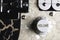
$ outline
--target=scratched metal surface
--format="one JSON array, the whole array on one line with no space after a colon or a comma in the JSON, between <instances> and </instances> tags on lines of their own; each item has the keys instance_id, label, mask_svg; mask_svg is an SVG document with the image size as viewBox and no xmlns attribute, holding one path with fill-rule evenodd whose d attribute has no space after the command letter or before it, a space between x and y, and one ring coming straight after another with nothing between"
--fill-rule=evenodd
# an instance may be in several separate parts
<instances>
[{"instance_id":1,"label":"scratched metal surface","mask_svg":"<svg viewBox=\"0 0 60 40\"><path fill-rule=\"evenodd\" d=\"M43 12L39 11L36 5L36 0L29 0L29 13L25 13L27 14L23 13L21 14L26 16L26 19L24 20L21 19L21 30L19 31L21 31L19 36L19 40L43 40L43 36L42 38L41 36L39 39L35 36L38 34L33 33L35 32L30 31L28 27L27 26L30 21L39 16L49 17L48 18L52 21L53 19L56 23L56 25L53 25L53 28L51 32L47 34L47 35L44 39L47 40L60 40L60 20L59 16L60 18L60 13L59 12L55 12L53 13L57 13L52 17L48 15L50 12Z\"/></svg>"}]
</instances>

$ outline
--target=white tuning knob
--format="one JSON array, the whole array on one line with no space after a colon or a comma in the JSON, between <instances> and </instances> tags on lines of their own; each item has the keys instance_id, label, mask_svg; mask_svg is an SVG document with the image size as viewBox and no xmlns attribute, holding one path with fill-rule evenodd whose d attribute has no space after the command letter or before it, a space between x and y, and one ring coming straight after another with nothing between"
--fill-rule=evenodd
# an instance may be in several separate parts
<instances>
[{"instance_id":1,"label":"white tuning knob","mask_svg":"<svg viewBox=\"0 0 60 40\"><path fill-rule=\"evenodd\" d=\"M51 21L50 21L47 19L41 19L43 20L39 20L37 24L38 31L39 29L42 33L40 34L45 35L46 35L48 31L52 28L52 27L51 23L52 25Z\"/></svg>"},{"instance_id":2,"label":"white tuning knob","mask_svg":"<svg viewBox=\"0 0 60 40\"><path fill-rule=\"evenodd\" d=\"M38 5L40 9L44 10L48 10L51 6L51 0L38 0Z\"/></svg>"},{"instance_id":3,"label":"white tuning knob","mask_svg":"<svg viewBox=\"0 0 60 40\"><path fill-rule=\"evenodd\" d=\"M38 34L45 35L49 32L50 32L51 28L53 27L52 22L52 21L47 18L37 17L38 18L34 19L32 23L30 25L32 26L30 26L33 31Z\"/></svg>"},{"instance_id":4,"label":"white tuning knob","mask_svg":"<svg viewBox=\"0 0 60 40\"><path fill-rule=\"evenodd\" d=\"M58 10L60 10L60 0L52 0L52 5L53 9Z\"/></svg>"}]
</instances>

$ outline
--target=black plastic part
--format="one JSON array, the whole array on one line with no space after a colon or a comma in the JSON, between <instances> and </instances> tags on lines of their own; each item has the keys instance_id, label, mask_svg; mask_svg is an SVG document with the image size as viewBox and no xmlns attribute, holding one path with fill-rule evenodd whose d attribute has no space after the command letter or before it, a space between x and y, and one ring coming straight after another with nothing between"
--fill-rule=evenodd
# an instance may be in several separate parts
<instances>
[{"instance_id":1,"label":"black plastic part","mask_svg":"<svg viewBox=\"0 0 60 40\"><path fill-rule=\"evenodd\" d=\"M15 13L10 14L6 13L7 14L3 13L0 13L0 19L18 19L18 14L13 14Z\"/></svg>"},{"instance_id":2,"label":"black plastic part","mask_svg":"<svg viewBox=\"0 0 60 40\"><path fill-rule=\"evenodd\" d=\"M32 29L36 34L40 34L41 32L42 31L38 30L37 25L38 21L42 19L43 18L39 17L34 20L33 21L30 25L30 29Z\"/></svg>"},{"instance_id":3,"label":"black plastic part","mask_svg":"<svg viewBox=\"0 0 60 40\"><path fill-rule=\"evenodd\" d=\"M4 2L0 2L0 19L18 19L18 7L15 7L18 6L19 3L17 1L19 0L2 0ZM2 13L1 10L1 5L2 7ZM9 11L9 12L8 13L8 11ZM0 1L1 1L1 0L0 0Z\"/></svg>"},{"instance_id":4,"label":"black plastic part","mask_svg":"<svg viewBox=\"0 0 60 40\"><path fill-rule=\"evenodd\" d=\"M21 4L21 2L20 4L21 0L0 0L0 40L18 40L20 32L21 20L21 13L25 13L28 12L29 2L29 0L22 0L23 3ZM20 18L18 18L18 14L20 11L20 16L19 14ZM21 5L23 6L21 9ZM2 12L1 10L2 8ZM2 2L1 3L1 1L2 1Z\"/></svg>"},{"instance_id":5,"label":"black plastic part","mask_svg":"<svg viewBox=\"0 0 60 40\"><path fill-rule=\"evenodd\" d=\"M2 4L1 1L1 0L0 1L0 19L18 19L18 13L21 12L19 13L24 13L28 12L29 2L29 0L22 0L23 4L22 2L22 4L21 3L21 0L3 0ZM1 10L1 5L3 9L2 8L2 13ZM21 6L22 5L22 8L21 7ZM8 11L9 11L9 12L8 13Z\"/></svg>"},{"instance_id":6,"label":"black plastic part","mask_svg":"<svg viewBox=\"0 0 60 40\"><path fill-rule=\"evenodd\" d=\"M18 40L20 32L20 27L21 23L20 25L21 21L21 17L19 18L18 17L18 13L20 9L19 10L20 6L20 3L19 5L20 1L18 0L3 0L2 4L1 1L1 0L0 1L0 40ZM1 5L3 9L2 10L1 12ZM21 16L21 12L20 13L19 17L20 16Z\"/></svg>"},{"instance_id":7,"label":"black plastic part","mask_svg":"<svg viewBox=\"0 0 60 40\"><path fill-rule=\"evenodd\" d=\"M27 13L29 9L29 0L22 0L22 8L20 3L20 11L19 12L23 13Z\"/></svg>"}]
</instances>

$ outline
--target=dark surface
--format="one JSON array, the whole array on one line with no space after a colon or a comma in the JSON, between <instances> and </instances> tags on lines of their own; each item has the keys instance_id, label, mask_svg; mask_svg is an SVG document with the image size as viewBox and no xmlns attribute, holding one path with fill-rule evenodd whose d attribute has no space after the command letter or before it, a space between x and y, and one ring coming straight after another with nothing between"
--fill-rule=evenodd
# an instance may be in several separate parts
<instances>
[{"instance_id":1,"label":"dark surface","mask_svg":"<svg viewBox=\"0 0 60 40\"><path fill-rule=\"evenodd\" d=\"M18 13L21 12L19 13L24 13L28 12L29 0L22 0L23 3L22 4L23 7L21 9L21 2L20 4L21 0L3 0L2 4L1 1L1 0L0 1L0 40L18 40L18 39L20 32L20 27L21 23L20 25L21 21L21 18L18 19ZM1 12L1 5L3 9L2 10ZM25 5L28 4L28 6ZM20 16L21 16L21 15L20 14Z\"/></svg>"},{"instance_id":2,"label":"dark surface","mask_svg":"<svg viewBox=\"0 0 60 40\"><path fill-rule=\"evenodd\" d=\"M20 33L20 18L18 19L18 6L19 6L17 0L3 0L2 7L4 8L2 9L2 13L1 10L0 10L0 40L18 40L19 34ZM12 3L12 5L9 4ZM1 7L1 5L0 6ZM10 11L8 12L8 11ZM1 3L1 2L0 2ZM1 9L1 8L0 9ZM15 19L15 20L14 20Z\"/></svg>"},{"instance_id":3,"label":"dark surface","mask_svg":"<svg viewBox=\"0 0 60 40\"><path fill-rule=\"evenodd\" d=\"M16 1L19 1L17 0L3 0L3 2L0 2L0 8L2 5L3 10L2 8L2 13L1 11L1 7L0 10L0 19L18 19L18 7L16 6L20 6L18 4L20 3ZM8 13L8 11L9 11L9 12Z\"/></svg>"},{"instance_id":4,"label":"dark surface","mask_svg":"<svg viewBox=\"0 0 60 40\"><path fill-rule=\"evenodd\" d=\"M19 34L20 33L20 19L17 19L17 20L13 20L13 26L11 22L11 20L9 20L7 21L7 20L3 20L3 22L5 25L1 24L1 22L0 22L0 28L1 30L0 30L0 40L7 40L8 39L8 40L18 40ZM5 27L6 24L7 26ZM9 25L11 25L10 27ZM17 28L18 30L16 30ZM9 36L11 37L9 38ZM7 27L7 28L6 28ZM5 29L4 28L5 28ZM15 30L15 31L14 31Z\"/></svg>"},{"instance_id":5,"label":"dark surface","mask_svg":"<svg viewBox=\"0 0 60 40\"><path fill-rule=\"evenodd\" d=\"M23 13L27 13L29 9L29 0L21 0L23 1L22 5L22 9L20 5L20 11L19 12ZM27 3L28 6L26 6Z\"/></svg>"},{"instance_id":6,"label":"dark surface","mask_svg":"<svg viewBox=\"0 0 60 40\"><path fill-rule=\"evenodd\" d=\"M3 2L2 3L0 2L0 19L18 19L18 12L20 12L20 13L25 13L28 12L28 8L29 8L29 0L22 0L23 3L22 3L22 7L21 7L21 3L20 2L21 2L21 0L3 0ZM1 12L1 5L3 9L2 9L2 12ZM25 6L28 5L28 6ZM1 0L0 0L1 1ZM9 11L9 12L8 12Z\"/></svg>"}]
</instances>

